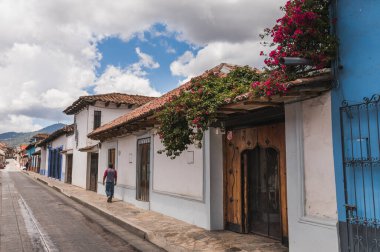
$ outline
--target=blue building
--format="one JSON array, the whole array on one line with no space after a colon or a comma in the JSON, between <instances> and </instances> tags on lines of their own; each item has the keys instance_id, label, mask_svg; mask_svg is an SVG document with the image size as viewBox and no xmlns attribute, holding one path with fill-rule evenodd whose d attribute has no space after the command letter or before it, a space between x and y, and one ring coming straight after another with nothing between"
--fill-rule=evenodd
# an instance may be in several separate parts
<instances>
[{"instance_id":1,"label":"blue building","mask_svg":"<svg viewBox=\"0 0 380 252\"><path fill-rule=\"evenodd\" d=\"M380 90L380 52L378 48L380 37L380 2L372 0L368 1L362 1L340 0L333 8L333 14L337 20L336 32L340 42L339 51L339 58L335 67L336 77L336 88L332 90L332 118L334 153L335 172L337 192L337 203L339 223L339 231L342 251L380 251L380 132L379 128L380 120L380 104L379 100Z\"/></svg>"}]
</instances>

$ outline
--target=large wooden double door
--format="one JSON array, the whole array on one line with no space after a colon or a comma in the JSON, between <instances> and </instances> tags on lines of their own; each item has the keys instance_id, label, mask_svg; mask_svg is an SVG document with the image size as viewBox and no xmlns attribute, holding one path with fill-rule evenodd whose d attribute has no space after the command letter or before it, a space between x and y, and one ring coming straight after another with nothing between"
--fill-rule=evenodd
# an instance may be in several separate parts
<instances>
[{"instance_id":1,"label":"large wooden double door","mask_svg":"<svg viewBox=\"0 0 380 252\"><path fill-rule=\"evenodd\" d=\"M225 153L224 157L225 205L225 225L226 229L242 233L254 233L270 237L281 240L286 244L288 235L286 185L285 135L284 122L274 124L228 131L225 138L224 149Z\"/></svg>"}]
</instances>

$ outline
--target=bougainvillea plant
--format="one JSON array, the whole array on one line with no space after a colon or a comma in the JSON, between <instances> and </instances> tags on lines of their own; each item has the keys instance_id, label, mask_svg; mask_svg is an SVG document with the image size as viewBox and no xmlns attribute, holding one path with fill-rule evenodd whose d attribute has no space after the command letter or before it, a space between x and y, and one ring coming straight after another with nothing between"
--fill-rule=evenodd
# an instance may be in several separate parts
<instances>
[{"instance_id":1,"label":"bougainvillea plant","mask_svg":"<svg viewBox=\"0 0 380 252\"><path fill-rule=\"evenodd\" d=\"M270 37L273 42L264 44L269 45L274 48L267 56L264 62L267 67L266 77L263 81L259 81L252 83L253 92L257 96L265 96L269 97L276 94L281 94L286 91L285 82L295 79L303 75L306 70L315 70L330 66L330 62L335 56L337 41L336 37L330 34L329 0L290 0L281 8L284 12L284 16L276 21L276 25L271 29L267 28L261 38ZM312 63L309 65L285 66L281 60L284 57L298 57L307 59ZM263 51L259 54L264 55Z\"/></svg>"},{"instance_id":2,"label":"bougainvillea plant","mask_svg":"<svg viewBox=\"0 0 380 252\"><path fill-rule=\"evenodd\" d=\"M245 67L239 67L230 72L226 77L219 77L211 74L206 77L200 77L192 79L190 87L186 90L182 91L179 95L171 100L157 115L160 127L158 133L165 148L158 153L164 153L173 159L183 151L187 149L189 145L194 144L200 148L202 145L203 134L217 119L217 109L222 105L230 101L239 95L250 91L250 84L260 79L260 72L247 66Z\"/></svg>"},{"instance_id":3,"label":"bougainvillea plant","mask_svg":"<svg viewBox=\"0 0 380 252\"><path fill-rule=\"evenodd\" d=\"M269 45L274 48L265 59L266 69L260 72L249 67L242 67L236 69L223 78L212 75L205 77L194 78L189 88L167 103L164 109L157 113L157 117L160 125L158 133L165 148L158 153L163 153L172 158L178 156L192 144L201 147L204 132L217 120L217 109L224 104L249 91L256 97L270 97L277 94L282 94L286 92L286 87L284 83L302 76L308 70L314 70L326 67L334 57L337 44L336 38L330 34L329 5L329 0L289 0L282 9L285 13L283 17L277 20L276 25L271 29L266 29L262 37L270 37L272 41ZM310 60L311 64L307 66L303 65L291 66L284 65L280 59L284 57L300 57Z\"/></svg>"}]
</instances>

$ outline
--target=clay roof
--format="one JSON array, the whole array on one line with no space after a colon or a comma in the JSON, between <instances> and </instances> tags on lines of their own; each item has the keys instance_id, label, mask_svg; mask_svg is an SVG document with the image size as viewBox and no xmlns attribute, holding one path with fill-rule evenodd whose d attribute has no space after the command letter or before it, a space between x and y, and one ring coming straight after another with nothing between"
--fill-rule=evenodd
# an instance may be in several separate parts
<instances>
[{"instance_id":1,"label":"clay roof","mask_svg":"<svg viewBox=\"0 0 380 252\"><path fill-rule=\"evenodd\" d=\"M163 95L128 113L98 128L89 134L88 133L88 137L95 139L97 135L99 135L107 131L127 124L149 116L153 114L153 113L162 109L166 103L170 101L174 97L179 95L181 91L188 89L192 84L191 80L187 82ZM225 76L232 70L238 66L223 63L207 71L198 77L204 78L212 74L221 77Z\"/></svg>"},{"instance_id":2,"label":"clay roof","mask_svg":"<svg viewBox=\"0 0 380 252\"><path fill-rule=\"evenodd\" d=\"M49 135L49 136L38 143L37 142L37 146L41 147L52 141L65 134L68 135L73 133L74 131L74 124L70 124L72 125L67 125L62 128L55 131Z\"/></svg>"},{"instance_id":3,"label":"clay roof","mask_svg":"<svg viewBox=\"0 0 380 252\"><path fill-rule=\"evenodd\" d=\"M35 135L31 138L33 138L44 139L48 137L50 135L47 133L39 133Z\"/></svg>"},{"instance_id":4,"label":"clay roof","mask_svg":"<svg viewBox=\"0 0 380 252\"><path fill-rule=\"evenodd\" d=\"M329 68L315 73L311 73L302 78L286 83L288 90L285 95L277 95L270 97L254 97L251 92L241 95L230 101L226 101L225 105L220 108L222 113L227 116L244 111L251 111L266 107L279 106L289 103L300 101L318 96L324 92L331 89L332 78ZM93 139L102 140L129 133L144 127L150 127L155 120L147 120L150 116L154 115L154 112L159 111L164 107L166 103L179 94L183 90L185 90L191 86L192 82L190 81L177 88L118 118L98 128L89 134L88 137ZM226 74L238 66L236 66L223 63L199 76L204 78L210 74L213 74L223 78Z\"/></svg>"},{"instance_id":5,"label":"clay roof","mask_svg":"<svg viewBox=\"0 0 380 252\"><path fill-rule=\"evenodd\" d=\"M63 112L68 115L72 115L75 114L82 109L88 105L93 104L97 101L105 102L114 103L118 105L124 104L139 105L139 106L144 104L155 98L156 97L152 97L137 95L133 95L118 93L107 93L109 94L104 94L84 96L79 97L72 105L66 108Z\"/></svg>"}]
</instances>

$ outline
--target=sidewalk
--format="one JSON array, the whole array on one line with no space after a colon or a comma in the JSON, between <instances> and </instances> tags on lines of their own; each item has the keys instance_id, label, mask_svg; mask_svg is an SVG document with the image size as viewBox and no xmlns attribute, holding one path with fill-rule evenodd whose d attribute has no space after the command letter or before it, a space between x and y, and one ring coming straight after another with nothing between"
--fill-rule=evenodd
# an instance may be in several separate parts
<instances>
[{"instance_id":1,"label":"sidewalk","mask_svg":"<svg viewBox=\"0 0 380 252\"><path fill-rule=\"evenodd\" d=\"M209 231L153 211L143 210L116 198L112 204L106 202L106 197L93 192L40 175L33 172L24 172L32 178L37 180L45 184L66 195L76 201L109 218L118 224L164 249L168 251L256 251L289 251L286 247L282 246L278 241L254 235L245 235L227 231Z\"/></svg>"}]
</instances>

